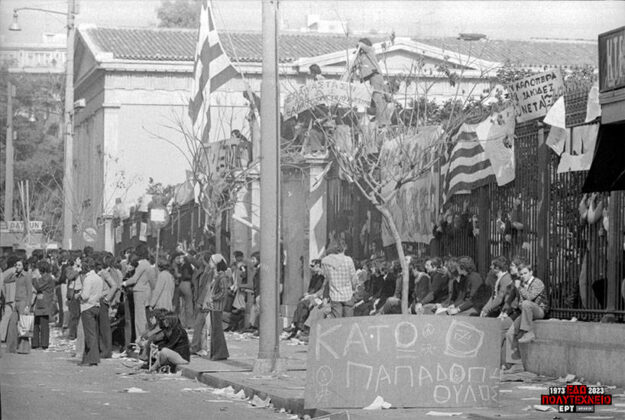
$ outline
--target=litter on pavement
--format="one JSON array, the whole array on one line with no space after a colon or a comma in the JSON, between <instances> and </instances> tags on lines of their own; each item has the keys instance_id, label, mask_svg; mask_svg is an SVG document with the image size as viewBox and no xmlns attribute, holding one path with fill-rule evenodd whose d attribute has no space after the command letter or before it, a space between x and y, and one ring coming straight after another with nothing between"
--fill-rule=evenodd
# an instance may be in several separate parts
<instances>
[{"instance_id":1,"label":"litter on pavement","mask_svg":"<svg viewBox=\"0 0 625 420\"><path fill-rule=\"evenodd\" d=\"M130 387L119 392L128 393L148 393L148 391L146 391L140 388L136 387Z\"/></svg>"},{"instance_id":2,"label":"litter on pavement","mask_svg":"<svg viewBox=\"0 0 625 420\"><path fill-rule=\"evenodd\" d=\"M377 396L374 400L370 405L363 408L365 410L372 410L389 409L392 405L384 400L381 396Z\"/></svg>"},{"instance_id":3,"label":"litter on pavement","mask_svg":"<svg viewBox=\"0 0 625 420\"><path fill-rule=\"evenodd\" d=\"M445 417L460 416L464 413L460 412L446 412L434 411L430 411L425 414L427 415L441 417Z\"/></svg>"}]
</instances>

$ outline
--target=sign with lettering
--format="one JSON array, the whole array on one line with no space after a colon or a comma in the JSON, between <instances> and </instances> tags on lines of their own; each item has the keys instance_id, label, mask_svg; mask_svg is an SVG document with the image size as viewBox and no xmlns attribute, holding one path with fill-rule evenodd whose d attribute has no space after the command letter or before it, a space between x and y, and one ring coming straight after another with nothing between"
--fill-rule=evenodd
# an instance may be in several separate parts
<instances>
[{"instance_id":1,"label":"sign with lettering","mask_svg":"<svg viewBox=\"0 0 625 420\"><path fill-rule=\"evenodd\" d=\"M309 342L305 399L305 408L362 408L368 406L379 396L394 407L465 407L494 406L498 404L500 377L500 349L501 337L499 320L473 317L386 315L382 316L329 319L320 321L311 327L311 338Z\"/></svg>"},{"instance_id":2,"label":"sign with lettering","mask_svg":"<svg viewBox=\"0 0 625 420\"><path fill-rule=\"evenodd\" d=\"M625 87L625 26L615 30L605 33L599 35L599 82L600 92L611 91Z\"/></svg>"},{"instance_id":3,"label":"sign with lettering","mask_svg":"<svg viewBox=\"0 0 625 420\"><path fill-rule=\"evenodd\" d=\"M369 106L371 99L371 94L367 86L361 83L351 83L334 80L319 80L302 85L297 91L290 94L286 97L284 105L284 114L287 119L297 115L301 112L320 104L330 105L334 105L338 104L351 107L365 107Z\"/></svg>"},{"instance_id":4,"label":"sign with lettering","mask_svg":"<svg viewBox=\"0 0 625 420\"><path fill-rule=\"evenodd\" d=\"M533 75L513 82L507 86L516 111L517 122L522 122L545 116L551 106L564 92L564 85L562 76L558 68L546 72Z\"/></svg>"},{"instance_id":5,"label":"sign with lettering","mask_svg":"<svg viewBox=\"0 0 625 420\"><path fill-rule=\"evenodd\" d=\"M7 222L1 222L0 228L0 232L9 233L21 233L25 232L25 225L23 221L9 221ZM32 233L41 233L43 230L43 221L29 221L29 231Z\"/></svg>"}]
</instances>

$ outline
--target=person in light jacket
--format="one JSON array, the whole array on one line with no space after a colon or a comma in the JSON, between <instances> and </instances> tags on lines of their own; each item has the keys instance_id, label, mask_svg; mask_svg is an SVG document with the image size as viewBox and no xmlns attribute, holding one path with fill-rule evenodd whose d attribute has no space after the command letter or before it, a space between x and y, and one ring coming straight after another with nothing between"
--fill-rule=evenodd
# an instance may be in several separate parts
<instances>
[{"instance_id":1,"label":"person in light jacket","mask_svg":"<svg viewBox=\"0 0 625 420\"><path fill-rule=\"evenodd\" d=\"M56 283L54 278L50 273L50 264L44 260L38 262L38 269L42 277L32 282L36 293L36 298L33 307L34 317L34 325L32 343L32 349L40 348L47 349L49 345L49 326L50 318L54 315Z\"/></svg>"},{"instance_id":2,"label":"person in light jacket","mask_svg":"<svg viewBox=\"0 0 625 420\"><path fill-rule=\"evenodd\" d=\"M209 265L214 271L213 282L209 291L206 297L207 306L211 312L211 332L210 355L210 360L226 360L229 356L227 345L223 329L222 316L228 289L232 275L225 259L221 254L213 254L209 261Z\"/></svg>"},{"instance_id":3,"label":"person in light jacket","mask_svg":"<svg viewBox=\"0 0 625 420\"><path fill-rule=\"evenodd\" d=\"M158 309L164 309L168 311L173 311L173 298L175 287L175 279L170 271L170 265L166 257L160 257L158 261L158 274L155 287L152 293L149 306L151 311Z\"/></svg>"},{"instance_id":4,"label":"person in light jacket","mask_svg":"<svg viewBox=\"0 0 625 420\"><path fill-rule=\"evenodd\" d=\"M155 283L156 279L156 274L155 270L150 264L148 260L148 249L143 243L136 248L135 253L139 260L136 268L131 278L121 283L123 287L133 286L134 313L135 327L135 331L137 339L143 335L147 330L147 322L148 316L147 312L150 300L152 289L151 285Z\"/></svg>"}]
</instances>

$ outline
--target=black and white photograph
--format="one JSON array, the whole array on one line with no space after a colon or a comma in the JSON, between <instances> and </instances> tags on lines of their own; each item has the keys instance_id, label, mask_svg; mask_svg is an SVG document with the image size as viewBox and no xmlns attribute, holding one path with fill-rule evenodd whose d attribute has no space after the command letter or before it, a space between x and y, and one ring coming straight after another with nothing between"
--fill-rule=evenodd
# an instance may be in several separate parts
<instances>
[{"instance_id":1,"label":"black and white photograph","mask_svg":"<svg viewBox=\"0 0 625 420\"><path fill-rule=\"evenodd\" d=\"M1 0L0 5L0 405L0 420L62 419L371 420L625 419L625 1L409 0Z\"/></svg>"}]
</instances>

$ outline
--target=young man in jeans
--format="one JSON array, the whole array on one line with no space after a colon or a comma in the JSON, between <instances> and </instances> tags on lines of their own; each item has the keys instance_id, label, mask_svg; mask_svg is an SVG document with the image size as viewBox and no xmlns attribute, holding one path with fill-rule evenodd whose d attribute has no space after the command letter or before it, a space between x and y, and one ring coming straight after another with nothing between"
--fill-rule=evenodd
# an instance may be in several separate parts
<instances>
[{"instance_id":1,"label":"young man in jeans","mask_svg":"<svg viewBox=\"0 0 625 420\"><path fill-rule=\"evenodd\" d=\"M353 296L357 281L357 277L355 267L352 259L344 254L341 245L330 246L327 252L327 256L322 259L321 264L325 280L329 285L329 291L331 306L331 312L329 316L333 318L348 317L353 316Z\"/></svg>"}]
</instances>

